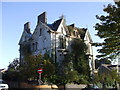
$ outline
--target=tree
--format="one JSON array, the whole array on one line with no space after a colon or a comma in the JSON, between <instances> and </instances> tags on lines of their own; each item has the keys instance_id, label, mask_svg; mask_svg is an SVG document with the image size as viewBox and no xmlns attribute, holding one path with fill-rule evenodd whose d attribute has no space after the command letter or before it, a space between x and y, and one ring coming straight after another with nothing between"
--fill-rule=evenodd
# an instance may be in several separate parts
<instances>
[{"instance_id":1,"label":"tree","mask_svg":"<svg viewBox=\"0 0 120 90\"><path fill-rule=\"evenodd\" d=\"M13 62L10 63L8 67L8 70L11 71L17 71L20 63L18 59L19 58L15 58L13 61Z\"/></svg>"},{"instance_id":2,"label":"tree","mask_svg":"<svg viewBox=\"0 0 120 90\"><path fill-rule=\"evenodd\" d=\"M67 53L67 55L65 55L64 60L63 60L61 65L58 67L61 67L57 69L60 69L57 71L61 72L57 74L60 76L61 76L62 80L60 78L59 82L65 86L65 84L70 83L78 83L76 84L83 83L88 83L89 79L90 71L89 66L89 62L87 58L86 57L87 46L86 45L81 39L73 39L72 42L71 46L72 50L71 52Z\"/></svg>"},{"instance_id":3,"label":"tree","mask_svg":"<svg viewBox=\"0 0 120 90\"><path fill-rule=\"evenodd\" d=\"M65 89L65 85L68 83L72 83L81 84L79 83L87 84L89 80L90 71L88 70L90 70L89 67L89 62L87 58L86 57L87 46L86 45L81 39L73 39L72 42L72 46L71 44L72 51L67 53L64 57L64 58L61 62L61 63L56 65L55 70L56 68L56 73L55 71L54 75L51 76L51 82L59 86L60 85L64 86L64 90Z\"/></svg>"},{"instance_id":4,"label":"tree","mask_svg":"<svg viewBox=\"0 0 120 90\"><path fill-rule=\"evenodd\" d=\"M73 65L74 69L78 71L78 73L85 75L88 75L88 77L90 73L89 69L90 71L89 66L89 61L86 56L87 48L86 44L84 43L85 42L79 39L74 39L71 45L72 49L72 52L71 52L73 56L72 55Z\"/></svg>"},{"instance_id":5,"label":"tree","mask_svg":"<svg viewBox=\"0 0 120 90\"><path fill-rule=\"evenodd\" d=\"M44 60L43 63L43 73L42 74L44 78L44 81L51 82L51 80L55 73L55 65L51 62L49 61L51 60Z\"/></svg>"},{"instance_id":6,"label":"tree","mask_svg":"<svg viewBox=\"0 0 120 90\"><path fill-rule=\"evenodd\" d=\"M5 72L4 79L8 80L17 81L25 81L36 80L38 78L38 74L37 72L38 68L43 68L43 71L42 78L43 76L42 80L45 81L47 80L49 83L51 78L54 74L55 70L55 66L52 62L50 57L48 56L50 55L44 54L45 55L38 54L37 56L33 56L29 54L26 53L24 59L24 63L20 63L18 59L14 59L13 62L10 63L8 67L8 71L6 74Z\"/></svg>"},{"instance_id":7,"label":"tree","mask_svg":"<svg viewBox=\"0 0 120 90\"><path fill-rule=\"evenodd\" d=\"M19 80L19 67L20 63L18 59L19 58L16 58L12 61L14 62L11 62L8 66L8 68L7 73L6 71L3 75L3 79L5 80L12 81Z\"/></svg>"},{"instance_id":8,"label":"tree","mask_svg":"<svg viewBox=\"0 0 120 90\"><path fill-rule=\"evenodd\" d=\"M55 70L55 64L54 66L53 62L47 53L46 53L43 55L39 54L36 56L29 55L25 56L24 61L25 59L25 64L21 65L20 70L20 72L23 72L22 75L25 76L26 79L33 79L33 80L37 78L38 78L38 73L37 72L38 68L42 68L43 69L42 78L43 76L42 80L45 81L50 82L50 80L52 76L53 74L54 76ZM27 72L24 71L28 70L27 71Z\"/></svg>"},{"instance_id":9,"label":"tree","mask_svg":"<svg viewBox=\"0 0 120 90\"><path fill-rule=\"evenodd\" d=\"M117 70L111 70L109 71L108 72L108 73L105 72L101 74L102 73L99 73L95 74L94 78L94 82L95 84L99 84L104 85L100 88L108 88L111 86L115 88L116 86L116 82L120 82L120 79L116 71ZM104 86L105 87L103 87L103 86Z\"/></svg>"},{"instance_id":10,"label":"tree","mask_svg":"<svg viewBox=\"0 0 120 90\"><path fill-rule=\"evenodd\" d=\"M29 79L33 79L38 77L37 69L41 67L40 64L42 64L43 60L42 56L40 53L38 56L34 56L27 54L24 58L25 63L20 65L19 70L20 70L20 74L21 72L25 79L26 77L27 81ZM27 72L26 73L26 71L27 71Z\"/></svg>"},{"instance_id":11,"label":"tree","mask_svg":"<svg viewBox=\"0 0 120 90\"><path fill-rule=\"evenodd\" d=\"M100 20L100 23L96 23L95 28L96 31L97 29L97 33L96 35L100 37L102 39L104 39L104 42L100 43L96 43L92 44L98 47L99 46L103 47L100 49L98 49L98 53L101 53L101 55L97 55L98 58L103 59L105 58L112 59L119 55L120 51L120 2L115 2L115 5L107 4L109 5L102 10L108 14L105 17L104 15L98 16L97 14L96 18Z\"/></svg>"}]
</instances>

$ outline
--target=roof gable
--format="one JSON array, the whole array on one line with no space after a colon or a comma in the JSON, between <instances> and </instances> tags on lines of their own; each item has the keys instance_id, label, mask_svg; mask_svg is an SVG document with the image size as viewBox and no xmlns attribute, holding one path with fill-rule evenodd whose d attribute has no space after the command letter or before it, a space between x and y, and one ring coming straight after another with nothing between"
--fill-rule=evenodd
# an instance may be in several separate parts
<instances>
[{"instance_id":1,"label":"roof gable","mask_svg":"<svg viewBox=\"0 0 120 90\"><path fill-rule=\"evenodd\" d=\"M25 30L24 30L20 39L19 44L23 44L21 43L29 39L32 35L33 34L29 33Z\"/></svg>"},{"instance_id":2,"label":"roof gable","mask_svg":"<svg viewBox=\"0 0 120 90\"><path fill-rule=\"evenodd\" d=\"M85 34L84 40L90 40L88 41L92 43L93 42L89 32L88 29Z\"/></svg>"},{"instance_id":3,"label":"roof gable","mask_svg":"<svg viewBox=\"0 0 120 90\"><path fill-rule=\"evenodd\" d=\"M60 25L62 21L62 19L60 19L51 24L47 24L53 31L57 31L57 30Z\"/></svg>"}]
</instances>

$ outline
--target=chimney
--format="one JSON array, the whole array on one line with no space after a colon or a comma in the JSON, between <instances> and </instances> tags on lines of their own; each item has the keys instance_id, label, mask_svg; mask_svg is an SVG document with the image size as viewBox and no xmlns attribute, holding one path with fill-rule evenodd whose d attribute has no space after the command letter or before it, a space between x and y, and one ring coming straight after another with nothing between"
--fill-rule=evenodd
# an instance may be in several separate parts
<instances>
[{"instance_id":1,"label":"chimney","mask_svg":"<svg viewBox=\"0 0 120 90\"><path fill-rule=\"evenodd\" d=\"M44 12L38 16L38 23L41 22L46 24L47 23L46 12Z\"/></svg>"},{"instance_id":2,"label":"chimney","mask_svg":"<svg viewBox=\"0 0 120 90\"><path fill-rule=\"evenodd\" d=\"M24 30L26 30L28 34L29 32L30 34L30 22L28 22L24 24Z\"/></svg>"}]
</instances>

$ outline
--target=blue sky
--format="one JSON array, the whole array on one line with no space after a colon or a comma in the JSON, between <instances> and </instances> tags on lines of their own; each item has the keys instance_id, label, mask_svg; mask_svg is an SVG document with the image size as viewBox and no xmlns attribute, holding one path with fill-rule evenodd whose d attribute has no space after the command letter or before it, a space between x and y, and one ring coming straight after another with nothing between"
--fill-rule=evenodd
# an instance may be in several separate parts
<instances>
[{"instance_id":1,"label":"blue sky","mask_svg":"<svg viewBox=\"0 0 120 90\"><path fill-rule=\"evenodd\" d=\"M95 36L95 32L96 33L93 27L94 26L96 22L100 22L96 19L95 15L105 15L104 11L103 13L103 5L106 5L112 2L2 2L2 11L0 16L2 20L2 26L0 37L2 34L2 43L0 55L0 68L6 68L9 64L9 62L12 62L14 58L19 58L19 45L18 45L21 35L23 31L23 25L28 21L32 22L31 23L31 30L32 32L35 28L37 21L37 16L43 12L46 11L47 13L47 22L50 23L51 23L58 19L63 14L65 17L68 25L74 23L75 23L77 27L81 27L88 28L90 33L94 43L95 42L102 41L97 37ZM96 49L94 49L94 53L96 56ZM1 9L1 5L0 3L0 7Z\"/></svg>"}]
</instances>

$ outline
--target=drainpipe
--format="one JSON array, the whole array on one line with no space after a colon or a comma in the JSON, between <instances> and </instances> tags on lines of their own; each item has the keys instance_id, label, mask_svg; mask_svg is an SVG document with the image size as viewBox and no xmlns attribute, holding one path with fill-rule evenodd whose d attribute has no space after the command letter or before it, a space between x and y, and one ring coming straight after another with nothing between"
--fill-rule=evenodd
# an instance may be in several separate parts
<instances>
[{"instance_id":1,"label":"drainpipe","mask_svg":"<svg viewBox=\"0 0 120 90\"><path fill-rule=\"evenodd\" d=\"M55 33L55 65L56 63L56 57L57 59L56 54L56 30Z\"/></svg>"},{"instance_id":2,"label":"drainpipe","mask_svg":"<svg viewBox=\"0 0 120 90\"><path fill-rule=\"evenodd\" d=\"M119 67L120 59L120 55L119 53L118 58L117 70L118 78L119 76ZM117 83L117 89L119 90L120 88L119 83Z\"/></svg>"}]
</instances>

